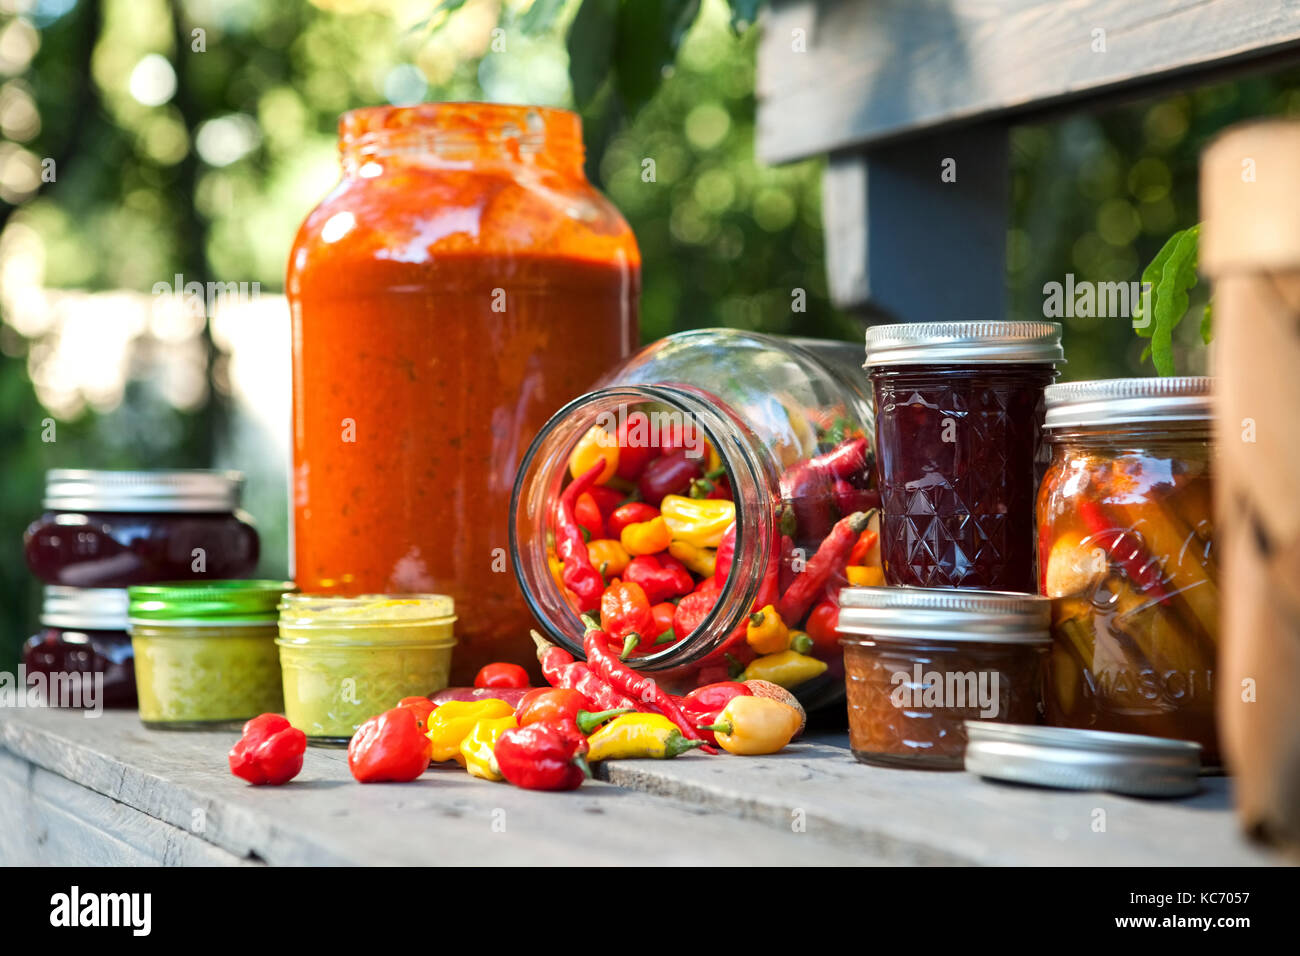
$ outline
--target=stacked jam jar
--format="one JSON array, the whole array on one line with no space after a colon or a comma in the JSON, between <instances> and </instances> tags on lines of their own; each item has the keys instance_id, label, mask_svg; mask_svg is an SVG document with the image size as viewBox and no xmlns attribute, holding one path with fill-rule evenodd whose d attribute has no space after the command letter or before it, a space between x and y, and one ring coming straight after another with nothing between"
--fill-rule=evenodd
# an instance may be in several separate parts
<instances>
[{"instance_id":1,"label":"stacked jam jar","mask_svg":"<svg viewBox=\"0 0 1300 956\"><path fill-rule=\"evenodd\" d=\"M131 640L128 634L128 586L164 581L187 581L247 577L259 559L259 537L248 516L239 510L243 479L236 471L110 471L59 469L47 472L42 514L24 532L24 551L29 569L45 586L39 629L24 647L23 659L29 682L50 688L55 675L80 675L82 690L86 679L102 680L102 688L91 696L81 693L82 705L125 707L136 706L136 679Z\"/></svg>"}]
</instances>

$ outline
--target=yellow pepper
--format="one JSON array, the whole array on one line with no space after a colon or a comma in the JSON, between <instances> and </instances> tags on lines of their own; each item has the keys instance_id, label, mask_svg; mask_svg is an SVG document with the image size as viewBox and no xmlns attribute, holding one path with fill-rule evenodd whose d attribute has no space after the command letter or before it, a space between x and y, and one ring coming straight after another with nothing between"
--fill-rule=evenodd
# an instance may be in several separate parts
<instances>
[{"instance_id":1,"label":"yellow pepper","mask_svg":"<svg viewBox=\"0 0 1300 956\"><path fill-rule=\"evenodd\" d=\"M720 746L730 753L741 755L760 755L776 753L785 747L802 725L803 719L796 709L787 704L769 697L753 696L739 696L732 699L707 729L713 731Z\"/></svg>"},{"instance_id":2,"label":"yellow pepper","mask_svg":"<svg viewBox=\"0 0 1300 956\"><path fill-rule=\"evenodd\" d=\"M620 534L620 541L624 549L632 555L645 555L658 553L667 549L672 539L670 529L664 518L660 516L647 521L625 525Z\"/></svg>"},{"instance_id":3,"label":"yellow pepper","mask_svg":"<svg viewBox=\"0 0 1300 956\"><path fill-rule=\"evenodd\" d=\"M712 577L715 573L716 563L716 549L696 547L683 541L672 541L668 547L668 553L688 568L691 572L704 578Z\"/></svg>"},{"instance_id":4,"label":"yellow pepper","mask_svg":"<svg viewBox=\"0 0 1300 956\"><path fill-rule=\"evenodd\" d=\"M660 503L660 511L671 532L672 539L703 548L716 548L721 542L724 532L735 519L735 505L733 501L722 499L698 499L677 495L666 495Z\"/></svg>"},{"instance_id":5,"label":"yellow pepper","mask_svg":"<svg viewBox=\"0 0 1300 956\"><path fill-rule=\"evenodd\" d=\"M747 643L757 654L764 655L779 653L789 648L791 639L789 630L773 605L770 604L750 616L746 632Z\"/></svg>"},{"instance_id":6,"label":"yellow pepper","mask_svg":"<svg viewBox=\"0 0 1300 956\"><path fill-rule=\"evenodd\" d=\"M504 780L494 756L494 748L504 730L518 727L516 717L512 713L510 716L477 720L469 734L460 742L458 760L471 775L496 782Z\"/></svg>"},{"instance_id":7,"label":"yellow pepper","mask_svg":"<svg viewBox=\"0 0 1300 956\"><path fill-rule=\"evenodd\" d=\"M628 552L618 540L603 538L588 542L587 546L588 556L593 567L607 579L620 575L630 562L631 558Z\"/></svg>"},{"instance_id":8,"label":"yellow pepper","mask_svg":"<svg viewBox=\"0 0 1300 956\"><path fill-rule=\"evenodd\" d=\"M478 721L513 716L514 709L504 701L493 698L474 701L449 701L440 705L429 715L427 735L431 744L431 761L442 762L454 759L461 763L460 745Z\"/></svg>"},{"instance_id":9,"label":"yellow pepper","mask_svg":"<svg viewBox=\"0 0 1300 956\"><path fill-rule=\"evenodd\" d=\"M558 588L564 589L566 586L563 580L563 563L554 552L548 551L548 555L547 559L550 572Z\"/></svg>"},{"instance_id":10,"label":"yellow pepper","mask_svg":"<svg viewBox=\"0 0 1300 956\"><path fill-rule=\"evenodd\" d=\"M791 650L781 652L760 657L751 662L738 679L742 681L755 679L769 681L787 689L793 688L810 680L826 671L828 666L824 661Z\"/></svg>"},{"instance_id":11,"label":"yellow pepper","mask_svg":"<svg viewBox=\"0 0 1300 956\"><path fill-rule=\"evenodd\" d=\"M604 459L605 467L594 483L600 485L606 484L615 475L619 460L619 450L616 436L612 435L603 428L597 425L588 430L573 448L569 460L569 470L572 477L577 478L593 468L597 461Z\"/></svg>"},{"instance_id":12,"label":"yellow pepper","mask_svg":"<svg viewBox=\"0 0 1300 956\"><path fill-rule=\"evenodd\" d=\"M590 762L608 759L644 758L667 759L703 745L704 741L687 739L669 719L657 713L631 713L617 717L589 737L589 751L585 758Z\"/></svg>"},{"instance_id":13,"label":"yellow pepper","mask_svg":"<svg viewBox=\"0 0 1300 956\"><path fill-rule=\"evenodd\" d=\"M853 586L863 586L878 587L884 585L883 569L880 567L855 565L846 567L846 574L849 584Z\"/></svg>"}]
</instances>

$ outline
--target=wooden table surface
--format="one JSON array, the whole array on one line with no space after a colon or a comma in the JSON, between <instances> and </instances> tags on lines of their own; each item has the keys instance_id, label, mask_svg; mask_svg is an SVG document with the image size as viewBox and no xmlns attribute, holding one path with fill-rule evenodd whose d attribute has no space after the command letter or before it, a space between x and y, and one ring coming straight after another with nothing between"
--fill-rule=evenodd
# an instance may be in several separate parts
<instances>
[{"instance_id":1,"label":"wooden table surface","mask_svg":"<svg viewBox=\"0 0 1300 956\"><path fill-rule=\"evenodd\" d=\"M225 755L237 734L148 731L131 712L106 712L98 718L49 709L0 709L0 864L372 864L467 865L848 864L1245 865L1284 862L1244 841L1230 808L1230 780L1206 777L1199 795L1174 801L1137 800L1109 794L1053 791L990 783L968 774L878 769L855 762L842 736L815 737L771 758L688 755L669 761L622 761L604 766L610 782L594 782L571 794L537 793L475 779L456 768L435 768L414 784L358 785L349 777L343 750L309 748L302 774L285 788L251 787L228 773Z\"/></svg>"}]
</instances>

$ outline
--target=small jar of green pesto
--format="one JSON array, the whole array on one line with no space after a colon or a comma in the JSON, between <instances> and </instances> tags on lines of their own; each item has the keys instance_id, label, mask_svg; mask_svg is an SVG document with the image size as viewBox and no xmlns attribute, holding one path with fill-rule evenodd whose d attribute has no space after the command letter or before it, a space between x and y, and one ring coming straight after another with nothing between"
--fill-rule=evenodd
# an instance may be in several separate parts
<instances>
[{"instance_id":1,"label":"small jar of green pesto","mask_svg":"<svg viewBox=\"0 0 1300 956\"><path fill-rule=\"evenodd\" d=\"M135 657L140 719L147 728L158 729L211 729L240 724L260 714L283 711L282 678L276 641L279 602L284 594L295 589L291 581L231 580L190 583L145 585L129 587L129 625Z\"/></svg>"}]
</instances>

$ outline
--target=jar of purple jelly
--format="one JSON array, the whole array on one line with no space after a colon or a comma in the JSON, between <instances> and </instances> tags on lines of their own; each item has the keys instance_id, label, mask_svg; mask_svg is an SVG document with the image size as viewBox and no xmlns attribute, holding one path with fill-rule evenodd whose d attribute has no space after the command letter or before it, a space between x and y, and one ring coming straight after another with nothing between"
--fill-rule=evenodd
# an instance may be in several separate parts
<instances>
[{"instance_id":1,"label":"jar of purple jelly","mask_svg":"<svg viewBox=\"0 0 1300 956\"><path fill-rule=\"evenodd\" d=\"M1034 521L1036 482L1043 467L1041 434L1045 388L1056 376L1055 365L1063 361L1060 324L1048 322L971 322L922 323L874 326L866 332L866 358L876 405L877 469L882 500L881 549L886 583L892 586L965 588L1036 593L1037 587Z\"/></svg>"},{"instance_id":2,"label":"jar of purple jelly","mask_svg":"<svg viewBox=\"0 0 1300 956\"><path fill-rule=\"evenodd\" d=\"M53 697L50 702L52 706L111 707L135 707L137 703L132 642L127 630L128 598L126 589L85 589L51 585L45 587L40 631L27 641L23 649L23 662L29 684L38 684L37 674L44 675L43 683L45 692L54 696L55 688L66 688L82 699L68 703Z\"/></svg>"}]
</instances>

